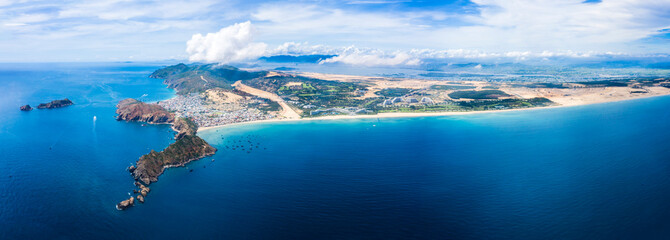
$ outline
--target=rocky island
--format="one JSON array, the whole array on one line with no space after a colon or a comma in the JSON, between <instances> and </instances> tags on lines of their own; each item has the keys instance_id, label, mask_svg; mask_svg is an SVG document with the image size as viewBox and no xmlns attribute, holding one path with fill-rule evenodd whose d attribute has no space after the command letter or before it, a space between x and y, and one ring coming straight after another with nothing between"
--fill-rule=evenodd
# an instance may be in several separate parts
<instances>
[{"instance_id":1,"label":"rocky island","mask_svg":"<svg viewBox=\"0 0 670 240\"><path fill-rule=\"evenodd\" d=\"M30 111L34 109L29 105L23 105L25 106L21 106L20 109L22 111Z\"/></svg>"},{"instance_id":2,"label":"rocky island","mask_svg":"<svg viewBox=\"0 0 670 240\"><path fill-rule=\"evenodd\" d=\"M66 107L75 104L67 98L60 100L54 100L48 103L42 103L37 106L38 109L49 109Z\"/></svg>"},{"instance_id":3,"label":"rocky island","mask_svg":"<svg viewBox=\"0 0 670 240\"><path fill-rule=\"evenodd\" d=\"M135 184L139 189L132 190L138 196L132 197L117 204L116 208L120 210L124 210L134 205L135 199L143 204L150 189L147 185L157 181L159 176L163 173L166 168L183 166L190 162L204 157L213 155L217 150L200 137L196 136L198 125L188 118L175 118L174 114L167 111L161 106L154 104L149 104L133 99L124 99L117 106L117 120L136 121L159 124L171 123L174 131L176 131L175 137L176 141L163 150L159 152L152 150L147 154L140 157L135 166L131 166L127 169L131 174L135 180Z\"/></svg>"}]
</instances>

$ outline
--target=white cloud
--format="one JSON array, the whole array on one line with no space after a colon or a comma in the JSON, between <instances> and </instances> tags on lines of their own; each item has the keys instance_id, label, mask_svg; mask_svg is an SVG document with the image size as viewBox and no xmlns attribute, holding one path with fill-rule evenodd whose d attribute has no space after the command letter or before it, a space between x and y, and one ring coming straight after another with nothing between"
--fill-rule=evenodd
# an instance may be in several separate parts
<instances>
[{"instance_id":1,"label":"white cloud","mask_svg":"<svg viewBox=\"0 0 670 240\"><path fill-rule=\"evenodd\" d=\"M582 0L472 0L478 7L478 11L455 13L422 10L378 11L365 11L328 6L304 5L263 5L250 15L258 21L258 28L263 31L263 39L269 42L276 43L295 41L307 41L323 44L344 46L354 44L360 46L375 47L389 50L418 48L445 49L463 49L520 53L529 51L540 52L545 50L552 51L616 51L639 52L668 51L668 47L657 46L650 48L634 41L646 38L670 27L670 0L641 1L637 0L609 0L598 3L585 4Z\"/></svg>"},{"instance_id":2,"label":"white cloud","mask_svg":"<svg viewBox=\"0 0 670 240\"><path fill-rule=\"evenodd\" d=\"M311 45L307 43L303 43L287 42L268 52L264 55L311 55L315 54L336 55L336 56L320 61L320 64L337 63L365 66L382 66L415 65L420 64L429 59L456 60L471 59L472 61L485 60L520 61L535 61L539 59L556 58L592 58L603 57L607 58L624 56L629 57L664 57L668 54L628 54L620 52L604 52L590 51L580 52L568 50L558 51L509 51L491 52L480 50L458 49L448 49L444 50L430 49L420 49L385 51L380 49L370 48L358 48L353 46L347 47L335 47L323 45ZM482 67L475 66L477 69Z\"/></svg>"},{"instance_id":3,"label":"white cloud","mask_svg":"<svg viewBox=\"0 0 670 240\"><path fill-rule=\"evenodd\" d=\"M253 33L254 29L249 21L241 23L238 23L221 29L215 33L209 33L204 36L201 34L195 34L187 43L187 53L190 61L197 61L225 63L248 60L257 58L265 54L267 47L266 43L257 43L253 42Z\"/></svg>"},{"instance_id":4,"label":"white cloud","mask_svg":"<svg viewBox=\"0 0 670 240\"><path fill-rule=\"evenodd\" d=\"M292 4L286 5L273 4L269 5L262 5L250 16L256 21L258 29L262 32L263 38L271 42L278 43L296 41L306 41L334 45L346 45L357 44L372 46L372 44L378 45L384 41L388 41L389 34L394 34L408 30L410 18L406 14L390 13L378 13L351 11L335 8L313 5L300 5ZM413 42L409 41L404 44L409 45Z\"/></svg>"},{"instance_id":5,"label":"white cloud","mask_svg":"<svg viewBox=\"0 0 670 240\"><path fill-rule=\"evenodd\" d=\"M439 29L439 36L451 40L446 42L454 45L492 49L508 48L506 50L526 51L531 50L537 51L548 50L568 49L580 51L596 50L603 51L614 49L631 48L631 42L651 36L667 26L670 21L670 0L647 1L629 0L609 0L598 3L585 4L582 0L566 0L562 1L546 0L473 0L474 3L480 6L480 14L465 17L472 25L455 28Z\"/></svg>"},{"instance_id":6,"label":"white cloud","mask_svg":"<svg viewBox=\"0 0 670 240\"><path fill-rule=\"evenodd\" d=\"M420 64L419 58L411 52L400 51L388 52L379 49L367 48L358 48L354 46L344 47L334 47L323 45L311 45L307 42L301 43L291 42L287 42L280 45L274 49L267 52L266 55L313 55L317 54L324 55L337 55L323 60L319 64L334 63L341 63L353 65L372 66L414 65Z\"/></svg>"},{"instance_id":7,"label":"white cloud","mask_svg":"<svg viewBox=\"0 0 670 240\"><path fill-rule=\"evenodd\" d=\"M195 0L186 2L175 0L147 0L143 1L113 0L86 1L82 0L52 1L0 0L0 46L13 46L0 49L0 60L9 61L75 60L80 59L96 61L133 55L139 60L158 60L177 55L184 56L184 41L192 38L194 33L202 33L203 45L208 32L217 32L222 26L252 20L258 31L252 35L257 41L278 47L263 51L264 55L285 54L323 54L342 55L328 61L390 65L414 64L416 59L437 58L506 58L523 60L538 57L591 57L600 55L670 53L670 45L656 39L637 41L670 30L670 0L606 0L599 3L584 4L582 0L473 0L463 10L456 4L448 9L437 7L402 7L396 4L381 4L399 2L395 0L352 0L347 2L329 1L290 1L281 4L222 0ZM249 58L261 54L262 43L246 45L241 41L246 48L241 50L227 49L235 53L222 60ZM195 56L209 62L215 52L224 50L200 45L191 49ZM354 45L362 48L357 53L342 46ZM381 3L371 8L361 4Z\"/></svg>"},{"instance_id":8,"label":"white cloud","mask_svg":"<svg viewBox=\"0 0 670 240\"><path fill-rule=\"evenodd\" d=\"M268 53L268 55L313 55L317 54L328 55L334 55L339 53L344 49L335 48L323 45L311 45L306 42L301 43L291 42L285 42L273 50Z\"/></svg>"},{"instance_id":9,"label":"white cloud","mask_svg":"<svg viewBox=\"0 0 670 240\"><path fill-rule=\"evenodd\" d=\"M6 1L0 0L0 18L0 46L13 46L4 48L0 47L0 61L106 61L129 60L129 56L134 56L133 60L146 61L162 60L178 55L185 59L184 43L196 32L210 32L220 27L221 22L225 22L234 13L226 13L225 17L212 18L220 14L219 10L229 4L215 0L195 0L186 2L175 0L148 0L144 1L108 0L85 1L81 0L55 1L28 1L24 0Z\"/></svg>"},{"instance_id":10,"label":"white cloud","mask_svg":"<svg viewBox=\"0 0 670 240\"><path fill-rule=\"evenodd\" d=\"M609 51L605 52L590 51L580 52L570 50L556 51L501 51L495 52L491 51L464 49L418 49L385 51L381 49L371 48L358 48L353 46L347 47L336 47L324 45L311 45L306 42L302 43L286 42L267 52L266 55L312 55L316 54L331 55L339 55L325 60L321 63L333 63L337 62L351 64L374 65L414 65L419 63L424 59L494 59L492 58L515 60L524 60L553 57L582 58L605 56L643 56L643 54L627 54L620 52L613 52Z\"/></svg>"},{"instance_id":11,"label":"white cloud","mask_svg":"<svg viewBox=\"0 0 670 240\"><path fill-rule=\"evenodd\" d=\"M85 1L80 3L69 5L65 5L59 13L59 17L63 18L84 17L96 17L103 20L127 20L140 17L147 18L158 18L162 19L173 18L181 18L197 16L199 14L203 14L203 10L207 9L213 5L214 1L205 0L184 2L184 1L167 0L161 1L154 0L146 1L107 0L98 0L96 1Z\"/></svg>"},{"instance_id":12,"label":"white cloud","mask_svg":"<svg viewBox=\"0 0 670 240\"><path fill-rule=\"evenodd\" d=\"M4 6L8 6L14 3L14 1L10 0L0 0L0 7Z\"/></svg>"},{"instance_id":13,"label":"white cloud","mask_svg":"<svg viewBox=\"0 0 670 240\"><path fill-rule=\"evenodd\" d=\"M417 58L405 52L397 51L389 54L379 50L363 50L353 47L349 47L336 56L321 61L320 64L329 63L341 63L353 65L372 66L383 66L406 65L416 65L420 64L420 60Z\"/></svg>"}]
</instances>

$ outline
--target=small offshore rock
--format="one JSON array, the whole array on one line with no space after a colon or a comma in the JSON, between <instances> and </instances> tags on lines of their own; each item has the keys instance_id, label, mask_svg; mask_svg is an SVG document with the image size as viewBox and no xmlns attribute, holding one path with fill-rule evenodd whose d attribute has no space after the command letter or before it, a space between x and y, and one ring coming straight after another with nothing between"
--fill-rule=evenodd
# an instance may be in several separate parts
<instances>
[{"instance_id":1,"label":"small offshore rock","mask_svg":"<svg viewBox=\"0 0 670 240\"><path fill-rule=\"evenodd\" d=\"M140 195L137 195L137 198L140 203L144 203L144 196Z\"/></svg>"},{"instance_id":2,"label":"small offshore rock","mask_svg":"<svg viewBox=\"0 0 670 240\"><path fill-rule=\"evenodd\" d=\"M23 105L25 106L21 106L20 109L22 111L30 111L34 109L29 105Z\"/></svg>"},{"instance_id":3,"label":"small offshore rock","mask_svg":"<svg viewBox=\"0 0 670 240\"><path fill-rule=\"evenodd\" d=\"M136 169L136 167L131 165L132 166L129 166L127 170L131 173L135 171Z\"/></svg>"},{"instance_id":4,"label":"small offshore rock","mask_svg":"<svg viewBox=\"0 0 670 240\"><path fill-rule=\"evenodd\" d=\"M131 196L129 199L122 201L116 205L116 208L119 210L124 210L134 205L134 197Z\"/></svg>"},{"instance_id":5,"label":"small offshore rock","mask_svg":"<svg viewBox=\"0 0 670 240\"><path fill-rule=\"evenodd\" d=\"M140 185L140 194L145 197L146 197L146 195L150 192L150 188L143 185Z\"/></svg>"}]
</instances>

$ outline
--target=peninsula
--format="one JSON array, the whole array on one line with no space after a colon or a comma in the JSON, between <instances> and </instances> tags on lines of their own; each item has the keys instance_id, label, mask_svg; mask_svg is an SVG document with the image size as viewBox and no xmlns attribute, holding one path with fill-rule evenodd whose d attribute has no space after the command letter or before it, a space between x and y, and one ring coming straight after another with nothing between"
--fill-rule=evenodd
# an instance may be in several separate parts
<instances>
[{"instance_id":1,"label":"peninsula","mask_svg":"<svg viewBox=\"0 0 670 240\"><path fill-rule=\"evenodd\" d=\"M215 64L178 64L155 71L150 77L162 79L171 88L177 90L178 97L159 102L160 106L183 117L190 117L201 129L246 122L310 119L354 118L368 117L445 115L487 111L511 110L553 106L571 106L670 94L670 79L666 76L650 77L606 78L589 81L560 82L552 81L541 82L497 81L476 81L472 80L456 81L357 76L315 73L250 70Z\"/></svg>"},{"instance_id":2,"label":"peninsula","mask_svg":"<svg viewBox=\"0 0 670 240\"><path fill-rule=\"evenodd\" d=\"M128 169L135 181L135 185L140 189L132 191L138 194L135 198L142 204L145 198L151 189L147 186L157 181L159 176L163 173L166 168L182 166L192 161L214 154L217 150L195 134L199 126L188 118L179 117L175 118L174 114L167 111L161 106L154 104L149 104L133 99L126 99L121 101L117 105L117 120L146 122L152 124L172 124L172 128L176 131L175 139L176 141L163 150L159 152L152 150L147 154L140 157L135 166L130 166ZM117 204L117 209L122 210L134 205L135 197L131 196L130 198Z\"/></svg>"}]
</instances>

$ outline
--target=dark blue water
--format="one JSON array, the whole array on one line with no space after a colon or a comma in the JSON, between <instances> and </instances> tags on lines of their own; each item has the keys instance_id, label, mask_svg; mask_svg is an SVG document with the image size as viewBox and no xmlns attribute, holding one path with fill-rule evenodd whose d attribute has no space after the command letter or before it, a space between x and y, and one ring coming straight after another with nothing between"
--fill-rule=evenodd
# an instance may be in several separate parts
<instances>
[{"instance_id":1,"label":"dark blue water","mask_svg":"<svg viewBox=\"0 0 670 240\"><path fill-rule=\"evenodd\" d=\"M189 164L187 168L170 169L154 184L145 204L118 212L113 205L126 197L134 182L124 168L150 149L162 149L170 143L172 135L168 126L146 126L114 121L114 105L120 98L145 96L144 100L153 101L171 97L173 93L156 80L145 78L158 65L106 64L6 65L0 67L1 104L0 112L0 239L32 238L95 239L137 238L150 239L198 238L261 239L562 239L668 239L670 233L670 96L577 107L446 117L320 121L237 126L202 132L201 136L220 150L215 156ZM61 109L20 112L18 106L28 103L32 104L69 96L77 105ZM225 147L244 144L245 151Z\"/></svg>"}]
</instances>

